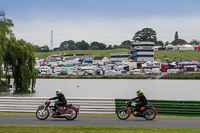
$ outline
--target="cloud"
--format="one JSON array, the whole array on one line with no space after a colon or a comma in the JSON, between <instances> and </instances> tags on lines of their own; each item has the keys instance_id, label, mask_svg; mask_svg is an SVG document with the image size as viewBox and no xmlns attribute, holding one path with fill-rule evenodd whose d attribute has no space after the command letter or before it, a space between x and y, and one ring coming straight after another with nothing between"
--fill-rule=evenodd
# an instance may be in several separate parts
<instances>
[{"instance_id":1,"label":"cloud","mask_svg":"<svg viewBox=\"0 0 200 133\"><path fill-rule=\"evenodd\" d=\"M14 33L15 33L17 38L22 38L30 42L40 46L46 45L50 45L51 34L50 33L53 29L54 37L54 47L59 47L60 43L66 40L74 40L75 42L83 40L90 43L94 41L98 41L104 43L108 45L110 44L114 45L115 44L120 45L123 41L127 40L131 40L135 33L140 30L147 27L156 30L158 40L167 41L171 42L174 38L175 33L177 30L179 34L179 38L185 39L186 41L190 41L194 39L200 40L200 28L199 24L200 20L200 16L193 16L185 18L186 17L167 17L169 16L161 17L158 16L156 17L151 16L147 17L138 17L132 18L128 17L114 18L109 18L85 16L85 19L76 17L73 19L66 18L61 20L57 19L51 20L40 19L28 22L25 22L17 20L15 23Z\"/></svg>"}]
</instances>

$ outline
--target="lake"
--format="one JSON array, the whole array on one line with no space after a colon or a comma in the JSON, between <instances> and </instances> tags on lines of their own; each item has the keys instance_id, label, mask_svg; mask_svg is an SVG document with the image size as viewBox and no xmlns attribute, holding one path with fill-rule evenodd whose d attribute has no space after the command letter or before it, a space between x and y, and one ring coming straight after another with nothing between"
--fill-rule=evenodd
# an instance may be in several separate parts
<instances>
[{"instance_id":1,"label":"lake","mask_svg":"<svg viewBox=\"0 0 200 133\"><path fill-rule=\"evenodd\" d=\"M44 97L51 97L55 96L55 92L58 88L62 90L66 97L79 97L100 98L125 98L129 99L135 97L137 89L142 89L145 95L148 99L169 100L200 100L200 86L199 88L200 80L164 80L158 79L160 80L146 79L65 79L67 80L61 79L37 79L35 90L36 90L36 93L32 94L19 95L15 95L11 92L7 93L0 93L0 96L21 96Z\"/></svg>"}]
</instances>

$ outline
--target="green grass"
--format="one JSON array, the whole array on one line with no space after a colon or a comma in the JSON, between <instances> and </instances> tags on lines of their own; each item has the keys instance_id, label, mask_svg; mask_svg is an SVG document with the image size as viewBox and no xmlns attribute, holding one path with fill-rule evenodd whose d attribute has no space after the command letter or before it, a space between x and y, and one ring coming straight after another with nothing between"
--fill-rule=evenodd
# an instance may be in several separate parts
<instances>
[{"instance_id":1,"label":"green grass","mask_svg":"<svg viewBox=\"0 0 200 133\"><path fill-rule=\"evenodd\" d=\"M96 56L105 56L109 58L111 53L115 53L128 52L128 49L126 49L122 48L122 49L103 50L69 50L63 51L45 52L35 52L35 56L38 58L44 58L49 56L50 55L63 53L70 54L87 54L90 56L88 57L94 58ZM200 56L200 52L198 52L194 50L186 50L182 52L180 52L177 50L161 50L159 51L154 51L155 53L154 57L157 59L160 59L161 61L165 60L165 55L168 60L176 60L181 59L185 61L186 60L199 60Z\"/></svg>"},{"instance_id":2,"label":"green grass","mask_svg":"<svg viewBox=\"0 0 200 133\"><path fill-rule=\"evenodd\" d=\"M200 73L192 73L188 74L171 74L162 76L160 79L200 79Z\"/></svg>"},{"instance_id":3,"label":"green grass","mask_svg":"<svg viewBox=\"0 0 200 133\"><path fill-rule=\"evenodd\" d=\"M200 131L200 129L198 128L169 128L151 127L110 127L92 126L77 126L71 127L55 126L41 127L23 126L1 126L0 129L1 127L0 133L39 133L37 132L44 133L65 133L63 132L71 133L99 133L97 132L106 133L130 133L128 132L137 133L199 133Z\"/></svg>"},{"instance_id":4,"label":"green grass","mask_svg":"<svg viewBox=\"0 0 200 133\"><path fill-rule=\"evenodd\" d=\"M45 52L35 52L35 56L38 58L44 58L49 56L50 55L63 53L70 54L85 54L90 56L88 57L94 58L96 56L105 56L109 58L110 58L110 54L113 53L128 52L128 49L123 48L121 49L104 50L71 50L61 51Z\"/></svg>"},{"instance_id":5,"label":"green grass","mask_svg":"<svg viewBox=\"0 0 200 133\"><path fill-rule=\"evenodd\" d=\"M199 60L200 58L200 52L198 52L194 50L186 50L182 52L180 52L177 50L161 50L159 51L155 51L155 55L153 56L157 59L161 59L159 60L163 61L165 60L165 56L164 58L165 55L167 59L170 60L174 60L178 61L178 59L182 59L183 61L190 60L190 61L195 60Z\"/></svg>"}]
</instances>

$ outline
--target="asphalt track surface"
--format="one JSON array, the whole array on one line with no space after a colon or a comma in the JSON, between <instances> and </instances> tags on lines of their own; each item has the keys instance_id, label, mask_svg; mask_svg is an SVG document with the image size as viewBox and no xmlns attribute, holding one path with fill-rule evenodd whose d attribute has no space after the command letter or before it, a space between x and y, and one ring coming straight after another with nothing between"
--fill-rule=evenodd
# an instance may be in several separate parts
<instances>
[{"instance_id":1,"label":"asphalt track surface","mask_svg":"<svg viewBox=\"0 0 200 133\"><path fill-rule=\"evenodd\" d=\"M200 118L156 118L152 121L148 121L142 118L131 117L126 120L121 120L116 117L94 117L78 116L75 120L71 121L67 120L64 118L54 118L50 117L45 120L39 120L34 116L11 115L0 115L0 126L111 126L130 127L167 127L186 128L200 128Z\"/></svg>"}]
</instances>

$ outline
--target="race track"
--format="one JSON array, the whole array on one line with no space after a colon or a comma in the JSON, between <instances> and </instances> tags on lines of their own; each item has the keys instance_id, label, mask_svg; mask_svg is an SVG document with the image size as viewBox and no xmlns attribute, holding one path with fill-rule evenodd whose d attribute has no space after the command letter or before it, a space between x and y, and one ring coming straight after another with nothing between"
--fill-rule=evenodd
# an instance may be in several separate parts
<instances>
[{"instance_id":1,"label":"race track","mask_svg":"<svg viewBox=\"0 0 200 133\"><path fill-rule=\"evenodd\" d=\"M16 115L18 116L12 115L0 115L0 126L49 126L111 126L130 127L167 127L186 128L199 128L200 126L200 119L198 118L157 118L151 121L148 121L142 118L139 118L131 117L126 120L120 120L116 117L88 117L78 116L75 120L71 121L69 121L63 118L52 118L50 117L45 120L39 120L34 116L28 116Z\"/></svg>"}]
</instances>

